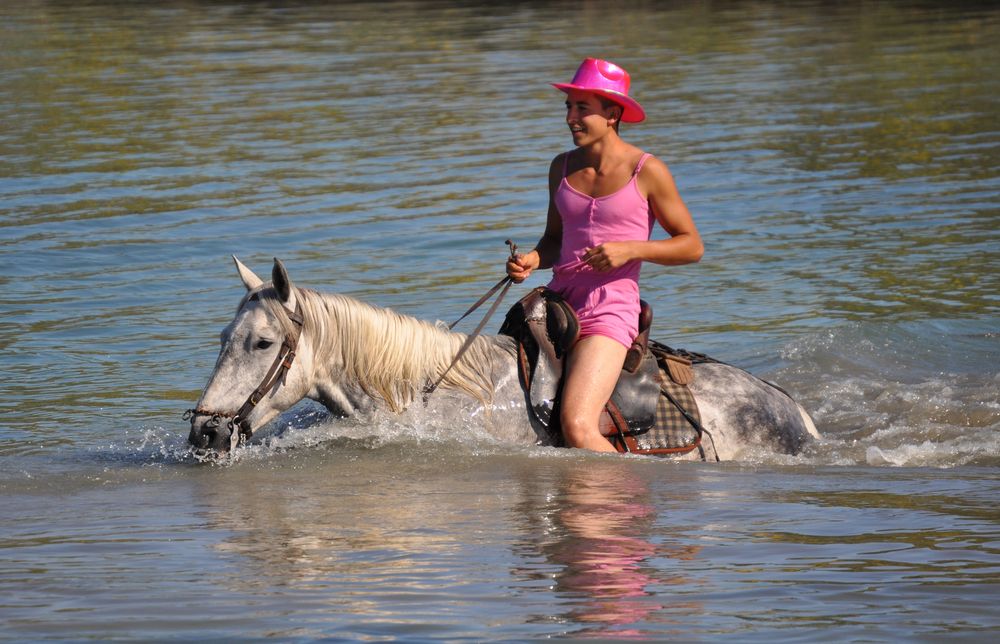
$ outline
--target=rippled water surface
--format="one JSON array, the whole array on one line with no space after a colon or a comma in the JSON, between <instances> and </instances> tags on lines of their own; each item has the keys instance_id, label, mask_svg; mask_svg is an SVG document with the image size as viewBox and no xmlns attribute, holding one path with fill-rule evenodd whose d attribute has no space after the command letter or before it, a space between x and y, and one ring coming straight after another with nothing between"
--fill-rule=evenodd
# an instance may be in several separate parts
<instances>
[{"instance_id":1,"label":"rippled water surface","mask_svg":"<svg viewBox=\"0 0 1000 644\"><path fill-rule=\"evenodd\" d=\"M0 361L0 638L517 640L566 636L701 640L990 640L1000 627L995 608L999 587L1000 257L1000 12L989 3L630 3L628 12L593 3L101 2L28 2L0 6ZM242 289L228 256L235 254L262 274L280 256L298 284L352 296L420 318L453 320L501 275L507 237L530 247L543 228L549 159L569 147L560 95L547 82L568 80L581 57L607 57L627 67L649 118L622 135L667 161L707 243L706 258L694 267L645 267L642 288L656 310L653 337L738 364L783 385L810 410L824 438L797 457L752 453L725 465L589 456L563 450L497 444L460 418L337 420L308 402L289 413L227 465L199 464L187 454L181 413L198 398Z\"/></svg>"}]
</instances>

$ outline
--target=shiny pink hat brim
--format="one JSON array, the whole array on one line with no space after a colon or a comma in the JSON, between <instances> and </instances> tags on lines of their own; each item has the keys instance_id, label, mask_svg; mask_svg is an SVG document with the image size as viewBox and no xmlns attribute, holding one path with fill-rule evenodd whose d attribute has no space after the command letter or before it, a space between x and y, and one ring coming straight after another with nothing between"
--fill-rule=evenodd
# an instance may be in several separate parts
<instances>
[{"instance_id":1,"label":"shiny pink hat brim","mask_svg":"<svg viewBox=\"0 0 1000 644\"><path fill-rule=\"evenodd\" d=\"M638 102L624 94L613 90L595 88L576 85L569 83L551 83L554 87L566 93L576 90L589 92L603 96L617 103L623 107L623 112L621 117L621 121L631 123L635 123L642 122L646 116L644 110Z\"/></svg>"}]
</instances>

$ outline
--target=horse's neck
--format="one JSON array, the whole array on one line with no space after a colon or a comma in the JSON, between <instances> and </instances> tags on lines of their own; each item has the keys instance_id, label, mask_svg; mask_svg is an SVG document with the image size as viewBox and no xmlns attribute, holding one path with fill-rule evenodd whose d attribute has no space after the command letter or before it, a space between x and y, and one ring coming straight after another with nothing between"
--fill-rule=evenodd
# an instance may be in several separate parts
<instances>
[{"instance_id":1,"label":"horse's neck","mask_svg":"<svg viewBox=\"0 0 1000 644\"><path fill-rule=\"evenodd\" d=\"M344 296L313 293L308 296L312 301L309 306L314 318L313 331L314 360L321 365L341 365L344 373L330 374L386 399L392 408L405 405L425 386L447 372L442 387L459 389L477 397L476 391L489 395L492 365L494 361L495 343L488 337L477 338L459 361L449 369L466 336L391 310L372 306Z\"/></svg>"}]
</instances>

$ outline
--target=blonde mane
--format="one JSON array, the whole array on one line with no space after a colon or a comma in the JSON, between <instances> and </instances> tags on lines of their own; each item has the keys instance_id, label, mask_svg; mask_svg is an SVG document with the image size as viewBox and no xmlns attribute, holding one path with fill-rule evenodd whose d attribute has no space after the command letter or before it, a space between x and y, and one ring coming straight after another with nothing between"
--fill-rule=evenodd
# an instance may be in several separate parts
<instances>
[{"instance_id":1,"label":"blonde mane","mask_svg":"<svg viewBox=\"0 0 1000 644\"><path fill-rule=\"evenodd\" d=\"M343 295L321 293L310 289L296 287L294 291L304 319L304 332L310 336L318 362L327 357L340 359L345 380L353 381L369 395L383 399L393 411L401 411L448 368L467 336L447 330L434 324L365 303ZM459 389L485 403L491 399L494 387L491 375L493 367L490 339L478 337L459 362L450 369L439 387ZM273 289L265 289L260 299L283 327L291 327L285 307L275 298Z\"/></svg>"}]
</instances>

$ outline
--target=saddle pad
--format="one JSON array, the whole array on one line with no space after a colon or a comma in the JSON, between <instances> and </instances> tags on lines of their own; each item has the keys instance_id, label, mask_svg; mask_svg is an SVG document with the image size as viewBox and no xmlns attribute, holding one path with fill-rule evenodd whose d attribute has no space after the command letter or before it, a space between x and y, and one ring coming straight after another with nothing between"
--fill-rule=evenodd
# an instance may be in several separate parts
<instances>
[{"instance_id":1,"label":"saddle pad","mask_svg":"<svg viewBox=\"0 0 1000 644\"><path fill-rule=\"evenodd\" d=\"M693 445L699 437L697 431L672 402L665 395L659 394L656 411L656 421L653 428L635 438L638 448L644 450L685 447ZM700 416L696 402L688 386L675 383L660 365L659 374L661 390L665 390L692 416L700 422Z\"/></svg>"}]
</instances>

